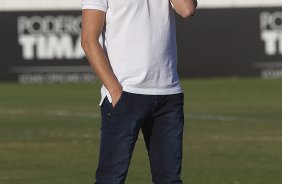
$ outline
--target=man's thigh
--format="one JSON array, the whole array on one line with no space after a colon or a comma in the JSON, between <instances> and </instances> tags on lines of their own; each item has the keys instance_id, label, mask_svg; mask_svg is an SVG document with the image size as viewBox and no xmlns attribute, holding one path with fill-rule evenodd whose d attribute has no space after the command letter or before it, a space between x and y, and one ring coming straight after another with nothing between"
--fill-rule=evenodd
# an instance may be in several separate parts
<instances>
[{"instance_id":1,"label":"man's thigh","mask_svg":"<svg viewBox=\"0 0 282 184\"><path fill-rule=\"evenodd\" d=\"M123 91L122 95L114 107L112 105L106 97L103 102L100 108L102 120L101 125L101 134L100 147L99 162L98 167L96 171L96 178L97 184L104 182L105 183L115 183L119 184L124 183L128 170L134 147L143 121L147 115L146 114L147 104L145 96L142 96L142 100L139 95L137 95ZM136 104L141 101L143 102L143 106L138 105Z\"/></svg>"}]
</instances>

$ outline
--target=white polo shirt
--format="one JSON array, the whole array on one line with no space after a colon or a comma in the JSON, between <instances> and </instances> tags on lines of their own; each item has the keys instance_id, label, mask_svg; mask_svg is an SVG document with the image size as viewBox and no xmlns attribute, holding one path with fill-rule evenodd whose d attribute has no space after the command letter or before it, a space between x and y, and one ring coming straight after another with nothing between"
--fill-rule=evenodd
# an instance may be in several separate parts
<instances>
[{"instance_id":1,"label":"white polo shirt","mask_svg":"<svg viewBox=\"0 0 282 184\"><path fill-rule=\"evenodd\" d=\"M106 12L105 26L100 37L100 43L103 47L113 71L122 86L124 91L140 94L163 95L174 94L183 92L177 71L177 58L176 31L174 10L169 0L82 0L82 9L96 9ZM101 105L106 95L111 103L112 98L109 92L103 84L101 90L101 99L99 105Z\"/></svg>"}]
</instances>

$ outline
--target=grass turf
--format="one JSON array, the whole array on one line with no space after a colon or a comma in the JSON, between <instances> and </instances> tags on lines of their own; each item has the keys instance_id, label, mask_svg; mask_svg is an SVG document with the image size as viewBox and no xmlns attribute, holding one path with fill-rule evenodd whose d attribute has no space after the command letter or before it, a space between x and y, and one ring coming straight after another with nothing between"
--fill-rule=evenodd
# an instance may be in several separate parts
<instances>
[{"instance_id":1,"label":"grass turf","mask_svg":"<svg viewBox=\"0 0 282 184\"><path fill-rule=\"evenodd\" d=\"M282 80L241 79L191 79L181 81L185 94L185 122L182 178L185 184L281 184L282 178L282 145ZM11 83L0 83L0 184L93 184L98 155L99 142L100 114L98 103L100 99L100 82L92 84L72 84L22 85ZM145 147L141 134L140 133L133 155L126 183L131 184L146 184L151 183L149 164Z\"/></svg>"}]
</instances>

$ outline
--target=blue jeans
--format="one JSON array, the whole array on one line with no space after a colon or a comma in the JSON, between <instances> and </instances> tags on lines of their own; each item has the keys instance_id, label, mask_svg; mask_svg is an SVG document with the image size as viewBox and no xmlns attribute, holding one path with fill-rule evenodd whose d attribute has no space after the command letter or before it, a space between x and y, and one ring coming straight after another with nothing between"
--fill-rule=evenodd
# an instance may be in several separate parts
<instances>
[{"instance_id":1,"label":"blue jeans","mask_svg":"<svg viewBox=\"0 0 282 184\"><path fill-rule=\"evenodd\" d=\"M153 184L182 184L181 176L182 152L183 129L184 123L184 114L183 110L184 100L184 94L182 93L167 95L151 95L137 94L124 91L114 107L112 105L106 96L100 107L102 120L101 125L101 134L99 160L96 172L96 180L95 184L124 184L126 179L127 174L135 144L140 130L142 131L149 158Z\"/></svg>"}]
</instances>

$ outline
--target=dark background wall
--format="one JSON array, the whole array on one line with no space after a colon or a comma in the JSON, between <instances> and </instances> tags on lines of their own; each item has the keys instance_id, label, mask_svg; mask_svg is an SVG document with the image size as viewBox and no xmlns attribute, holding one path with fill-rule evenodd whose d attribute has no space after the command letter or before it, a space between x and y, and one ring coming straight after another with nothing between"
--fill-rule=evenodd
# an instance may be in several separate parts
<instances>
[{"instance_id":1,"label":"dark background wall","mask_svg":"<svg viewBox=\"0 0 282 184\"><path fill-rule=\"evenodd\" d=\"M243 8L235 9L200 9L197 13L195 17L184 21L181 17L177 16L177 29L179 57L179 70L182 77L237 76L261 76L267 78L271 78L280 77L276 75L281 73L282 57L282 12L281 8Z\"/></svg>"}]
</instances>

